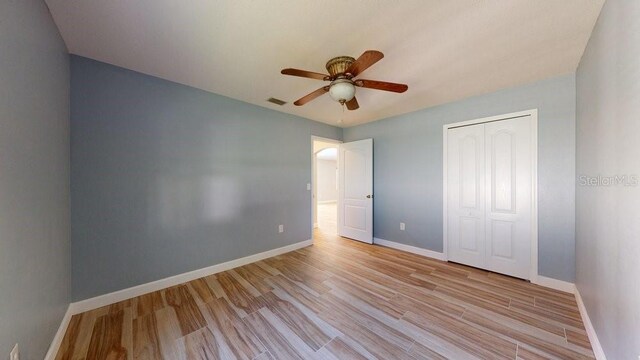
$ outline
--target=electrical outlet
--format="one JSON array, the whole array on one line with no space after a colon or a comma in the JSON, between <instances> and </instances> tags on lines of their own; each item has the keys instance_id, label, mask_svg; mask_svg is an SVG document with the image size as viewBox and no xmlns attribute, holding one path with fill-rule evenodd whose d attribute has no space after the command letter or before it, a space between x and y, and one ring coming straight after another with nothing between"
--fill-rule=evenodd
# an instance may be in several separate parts
<instances>
[{"instance_id":1,"label":"electrical outlet","mask_svg":"<svg viewBox=\"0 0 640 360\"><path fill-rule=\"evenodd\" d=\"M19 349L18 344L15 344L15 345L11 352L10 351L10 355L9 359L12 360L19 360Z\"/></svg>"},{"instance_id":2,"label":"electrical outlet","mask_svg":"<svg viewBox=\"0 0 640 360\"><path fill-rule=\"evenodd\" d=\"M284 227L283 225L279 225L278 230L279 233L283 233L284 231Z\"/></svg>"},{"instance_id":3,"label":"electrical outlet","mask_svg":"<svg viewBox=\"0 0 640 360\"><path fill-rule=\"evenodd\" d=\"M405 223L402 223L401 221L400 226L400 230L403 231L405 230Z\"/></svg>"}]
</instances>

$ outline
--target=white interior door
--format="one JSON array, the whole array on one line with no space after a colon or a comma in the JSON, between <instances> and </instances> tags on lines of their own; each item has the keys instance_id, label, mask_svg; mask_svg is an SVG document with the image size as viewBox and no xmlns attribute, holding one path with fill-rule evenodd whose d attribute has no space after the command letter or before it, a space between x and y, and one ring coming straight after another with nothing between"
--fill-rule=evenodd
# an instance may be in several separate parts
<instances>
[{"instance_id":1,"label":"white interior door","mask_svg":"<svg viewBox=\"0 0 640 360\"><path fill-rule=\"evenodd\" d=\"M519 118L489 123L485 125L486 203L486 268L493 271L527 279L530 277L531 249L532 187L531 122L529 117Z\"/></svg>"},{"instance_id":2,"label":"white interior door","mask_svg":"<svg viewBox=\"0 0 640 360\"><path fill-rule=\"evenodd\" d=\"M448 254L449 260L477 267L485 267L485 186L484 125L451 128L448 133L448 229Z\"/></svg>"},{"instance_id":3,"label":"white interior door","mask_svg":"<svg viewBox=\"0 0 640 360\"><path fill-rule=\"evenodd\" d=\"M530 278L531 258L533 195L532 180L533 166L531 145L531 119L527 116L518 118L448 129L447 136L447 246L449 260L525 279Z\"/></svg>"},{"instance_id":4,"label":"white interior door","mask_svg":"<svg viewBox=\"0 0 640 360\"><path fill-rule=\"evenodd\" d=\"M338 235L371 244L373 243L373 139L366 139L358 141L339 144L339 182L338 205Z\"/></svg>"}]
</instances>

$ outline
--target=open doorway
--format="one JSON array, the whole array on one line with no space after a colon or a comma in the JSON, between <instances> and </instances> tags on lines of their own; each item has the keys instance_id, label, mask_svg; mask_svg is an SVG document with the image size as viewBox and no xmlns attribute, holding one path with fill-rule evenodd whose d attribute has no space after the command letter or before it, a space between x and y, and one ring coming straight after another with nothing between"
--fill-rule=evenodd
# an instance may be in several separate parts
<instances>
[{"instance_id":1,"label":"open doorway","mask_svg":"<svg viewBox=\"0 0 640 360\"><path fill-rule=\"evenodd\" d=\"M316 180L317 218L318 227L322 232L336 234L337 232L337 209L338 187L337 176L338 178L337 156L338 152L336 147L328 147L316 153Z\"/></svg>"},{"instance_id":2,"label":"open doorway","mask_svg":"<svg viewBox=\"0 0 640 360\"><path fill-rule=\"evenodd\" d=\"M365 139L344 143L334 140L319 138L312 136L312 195L313 229L314 235L336 235L370 244L373 244L373 139Z\"/></svg>"},{"instance_id":3,"label":"open doorway","mask_svg":"<svg viewBox=\"0 0 640 360\"><path fill-rule=\"evenodd\" d=\"M313 219L314 228L323 233L328 234L337 234L337 220L338 180L338 141L318 138L313 138L313 150L312 154L313 162L313 189L312 193Z\"/></svg>"}]
</instances>

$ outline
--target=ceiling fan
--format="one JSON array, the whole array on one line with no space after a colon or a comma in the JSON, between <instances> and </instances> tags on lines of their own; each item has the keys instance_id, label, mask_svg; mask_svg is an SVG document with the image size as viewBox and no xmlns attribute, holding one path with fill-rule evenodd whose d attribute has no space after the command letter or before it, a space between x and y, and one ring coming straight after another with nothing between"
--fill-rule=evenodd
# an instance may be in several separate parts
<instances>
[{"instance_id":1,"label":"ceiling fan","mask_svg":"<svg viewBox=\"0 0 640 360\"><path fill-rule=\"evenodd\" d=\"M354 79L365 70L383 58L384 56L382 52L374 50L367 50L357 60L352 57L346 56L341 56L330 59L326 64L326 68L330 75L291 68L284 69L280 72L285 75L304 77L326 81L330 81L330 84L322 87L308 94L294 102L294 105L301 106L328 92L332 99L347 107L350 110L355 110L359 108L358 102L355 96L356 87L360 87L402 93L408 89L408 85L372 80Z\"/></svg>"}]
</instances>

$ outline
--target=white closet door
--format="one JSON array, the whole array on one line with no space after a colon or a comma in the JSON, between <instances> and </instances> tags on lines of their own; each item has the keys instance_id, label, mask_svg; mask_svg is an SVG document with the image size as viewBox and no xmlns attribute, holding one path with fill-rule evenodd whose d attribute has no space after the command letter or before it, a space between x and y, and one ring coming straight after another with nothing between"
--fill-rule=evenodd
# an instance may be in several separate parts
<instances>
[{"instance_id":1,"label":"white closet door","mask_svg":"<svg viewBox=\"0 0 640 360\"><path fill-rule=\"evenodd\" d=\"M449 129L447 135L447 238L448 260L529 280L531 265L532 217L533 206L532 177L533 168L531 142L531 117L525 117L498 121Z\"/></svg>"},{"instance_id":2,"label":"white closet door","mask_svg":"<svg viewBox=\"0 0 640 360\"><path fill-rule=\"evenodd\" d=\"M528 279L530 275L531 258L532 188L531 117L518 118L485 124L486 166L486 251L487 269L517 277Z\"/></svg>"},{"instance_id":3,"label":"white closet door","mask_svg":"<svg viewBox=\"0 0 640 360\"><path fill-rule=\"evenodd\" d=\"M484 125L476 125L456 128L448 130L448 210L448 256L449 260L477 267L485 267L485 165Z\"/></svg>"}]
</instances>

